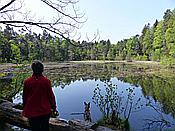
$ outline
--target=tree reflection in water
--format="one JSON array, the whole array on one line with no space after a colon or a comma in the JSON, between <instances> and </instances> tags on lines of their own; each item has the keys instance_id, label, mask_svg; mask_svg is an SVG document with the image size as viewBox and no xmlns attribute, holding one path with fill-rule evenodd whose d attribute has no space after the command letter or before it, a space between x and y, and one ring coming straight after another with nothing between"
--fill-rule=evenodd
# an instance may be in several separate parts
<instances>
[{"instance_id":1,"label":"tree reflection in water","mask_svg":"<svg viewBox=\"0 0 175 131\"><path fill-rule=\"evenodd\" d=\"M174 94L175 87L175 83L174 79L175 79L174 69L168 69L166 70L159 67L153 67L153 65L138 65L122 63L104 63L106 64L98 63L85 63L87 64L79 63L74 63L68 64L60 63L57 65L46 65L45 75L51 80L53 87L58 87L61 85L62 89L66 88L66 85L69 85L74 82L80 80L86 81L91 80L95 80L93 81L99 80L104 83L104 89L103 93L102 90L103 86L97 84L96 90L94 90L94 102L100 109L106 117L112 119L112 116L114 116L113 121L116 117L123 120L127 120L127 118L130 118L131 113L139 111L146 107L149 107L156 112L154 108L156 104L150 106L147 101L147 105L142 103L141 104L141 99L149 97L153 98L152 104L153 102L159 103L161 111L163 114L167 114L175 118L175 92ZM19 68L16 72L15 76L10 85L5 83L0 83L0 98L7 98L11 99L15 94L22 89L22 81L26 76L24 68ZM110 78L116 78L124 83L129 83L131 86L126 90L121 93L118 89L119 87L109 82ZM141 89L143 96L136 97L137 93L135 91L135 87L141 87ZM167 119L163 116L166 121L162 121L165 123L168 123ZM28 71L30 70L26 70L28 74L32 74ZM150 118L147 119L147 123L149 123L148 119L151 121ZM157 112L156 118L159 114ZM173 123L171 121L172 125L173 127Z\"/></svg>"},{"instance_id":2,"label":"tree reflection in water","mask_svg":"<svg viewBox=\"0 0 175 131\"><path fill-rule=\"evenodd\" d=\"M134 87L130 87L123 91L118 90L118 89L117 85L113 84L110 82L106 81L104 85L104 91L102 91L102 87L99 87L99 85L95 88L93 97L92 98L94 103L98 106L100 110L103 114L104 115L101 121L101 124L104 125L111 125L118 129L125 129L129 130L129 121L128 121L132 112L135 111L141 110L143 106L141 103L140 105L141 97L137 98L134 101L135 93L135 89Z\"/></svg>"},{"instance_id":3,"label":"tree reflection in water","mask_svg":"<svg viewBox=\"0 0 175 131\"><path fill-rule=\"evenodd\" d=\"M117 85L111 83L113 82L105 81L103 86L99 86L98 83L95 89L94 88L94 93L93 98L92 96L93 101L103 114L103 118L99 120L99 124L112 127L112 128L117 129L124 129L129 130L129 119L132 113L138 112L149 108L154 111L154 116L147 118L145 117L143 120L145 124L144 125L142 129L145 130L163 130L170 129L174 128L175 124L174 122L175 122L172 118L173 117L168 117L165 112L160 103L157 102L150 96L145 96L144 98L141 96L136 96L135 86L131 86L127 88L124 90L119 89ZM145 97L146 97L146 101L145 98Z\"/></svg>"},{"instance_id":4,"label":"tree reflection in water","mask_svg":"<svg viewBox=\"0 0 175 131\"><path fill-rule=\"evenodd\" d=\"M161 107L160 103L159 103L155 101L151 97L147 96L147 101L146 105L149 109L150 108L155 111L155 115L150 118L144 118L145 124L143 128L143 130L158 130L162 131L165 130L169 130L167 129L172 130L174 127L175 129L175 123L173 122L175 122L171 117L167 116L166 117L165 111Z\"/></svg>"}]
</instances>

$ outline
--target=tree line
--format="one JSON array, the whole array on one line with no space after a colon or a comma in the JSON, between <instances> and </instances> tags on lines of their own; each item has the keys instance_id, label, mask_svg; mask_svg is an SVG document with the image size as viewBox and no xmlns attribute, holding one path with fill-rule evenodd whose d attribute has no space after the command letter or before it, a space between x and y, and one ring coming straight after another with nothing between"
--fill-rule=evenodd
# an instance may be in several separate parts
<instances>
[{"instance_id":1,"label":"tree line","mask_svg":"<svg viewBox=\"0 0 175 131\"><path fill-rule=\"evenodd\" d=\"M118 43L111 44L110 40L102 40L98 42L97 41L93 42L81 41L83 42L77 41L73 41L73 39L71 44L66 38L66 40L56 36L51 35L48 31L44 30L42 34L38 34L34 32L27 32L23 29L16 31L10 26L6 26L4 30L1 29L0 34L0 62L7 62L20 63L26 60L29 61L34 59L38 59L44 61L60 61L83 60L129 60L127 61L137 60L158 61L165 62L171 64L175 63L175 9L173 10L168 9L164 12L163 19L159 21L157 19L152 26L149 23L144 26L140 35L136 35L126 39L116 42Z\"/></svg>"},{"instance_id":2,"label":"tree line","mask_svg":"<svg viewBox=\"0 0 175 131\"><path fill-rule=\"evenodd\" d=\"M167 9L165 13L164 12L163 20L159 20L161 21L156 20L154 24L152 26L148 23L149 24L146 24L142 30L141 35L136 35L128 39L123 40L118 42L117 44L118 50L117 55L122 57L123 59L132 60L132 59L139 60L146 60L159 61L173 63L175 56L175 10L171 11L170 9Z\"/></svg>"}]
</instances>

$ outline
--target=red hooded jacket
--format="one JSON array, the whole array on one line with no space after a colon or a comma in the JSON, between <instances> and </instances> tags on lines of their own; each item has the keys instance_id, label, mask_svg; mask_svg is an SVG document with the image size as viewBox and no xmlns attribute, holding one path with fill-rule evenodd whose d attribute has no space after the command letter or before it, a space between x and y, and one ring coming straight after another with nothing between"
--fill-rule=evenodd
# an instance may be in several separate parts
<instances>
[{"instance_id":1,"label":"red hooded jacket","mask_svg":"<svg viewBox=\"0 0 175 131\"><path fill-rule=\"evenodd\" d=\"M51 85L50 80L43 76L43 75L38 77L37 79L33 73L33 75L24 81L23 96L23 115L28 118L44 115L50 114L52 108L55 112L56 110L56 104L54 95L52 89Z\"/></svg>"}]
</instances>

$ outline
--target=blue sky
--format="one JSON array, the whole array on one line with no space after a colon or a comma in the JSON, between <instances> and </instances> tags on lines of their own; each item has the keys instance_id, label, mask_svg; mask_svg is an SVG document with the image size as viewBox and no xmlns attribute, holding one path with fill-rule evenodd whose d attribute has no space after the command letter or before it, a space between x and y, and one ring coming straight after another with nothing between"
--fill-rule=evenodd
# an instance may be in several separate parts
<instances>
[{"instance_id":1,"label":"blue sky","mask_svg":"<svg viewBox=\"0 0 175 131\"><path fill-rule=\"evenodd\" d=\"M94 34L98 30L100 34L100 40L105 40L110 39L111 43L115 44L116 42L125 38L128 38L137 34L140 34L145 24L150 23L152 27L152 25L155 21L156 19L161 20L163 19L164 12L168 9L174 10L175 6L175 0L79 0L79 1L77 5L80 9L82 13L83 11L88 19L87 20L87 21L79 31L81 32L81 40L87 40L86 37L86 33L91 40L94 36ZM35 10L36 14L43 14L43 15L48 17L52 17L52 13L48 11L50 7L45 7L43 3L39 0L27 0L27 5L29 9Z\"/></svg>"},{"instance_id":2,"label":"blue sky","mask_svg":"<svg viewBox=\"0 0 175 131\"><path fill-rule=\"evenodd\" d=\"M152 25L155 21L156 19L161 20L163 19L164 12L168 9L174 10L175 6L175 0L80 0L79 2L79 6L82 11L85 12L86 16L88 19L87 21L81 29L82 38L80 39L84 39L86 33L90 36L96 32L98 29L100 33L100 39L104 39L105 40L110 39L112 44L113 43L117 43L117 41L130 37L137 34L140 34L145 24L150 23L152 27Z\"/></svg>"}]
</instances>

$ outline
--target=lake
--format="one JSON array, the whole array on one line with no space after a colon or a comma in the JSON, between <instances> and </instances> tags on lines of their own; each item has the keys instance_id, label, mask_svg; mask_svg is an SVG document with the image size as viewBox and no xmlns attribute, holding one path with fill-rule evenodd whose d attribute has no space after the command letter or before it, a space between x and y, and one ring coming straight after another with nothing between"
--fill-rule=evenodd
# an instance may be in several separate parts
<instances>
[{"instance_id":1,"label":"lake","mask_svg":"<svg viewBox=\"0 0 175 131\"><path fill-rule=\"evenodd\" d=\"M174 94L175 86L175 78L174 69L167 69L163 67L156 65L146 64L142 65L142 64L113 63L62 63L58 64L45 64L45 71L44 73L51 81L57 104L57 108L60 114L60 118L67 119L84 119L82 114L76 115L71 115L71 113L84 113L84 102L90 102L91 106L91 113L92 121L96 122L101 119L105 115L111 114L112 110L118 112L119 116L124 119L129 118L130 128L135 131L146 130L174 130L175 128L174 123L175 125L175 92ZM17 103L21 102L21 92L14 97L13 96L13 101Z\"/></svg>"}]
</instances>

